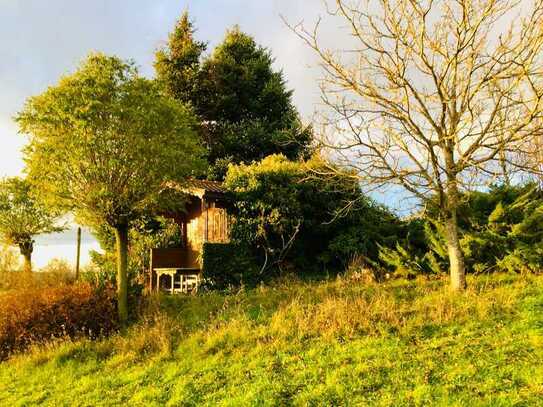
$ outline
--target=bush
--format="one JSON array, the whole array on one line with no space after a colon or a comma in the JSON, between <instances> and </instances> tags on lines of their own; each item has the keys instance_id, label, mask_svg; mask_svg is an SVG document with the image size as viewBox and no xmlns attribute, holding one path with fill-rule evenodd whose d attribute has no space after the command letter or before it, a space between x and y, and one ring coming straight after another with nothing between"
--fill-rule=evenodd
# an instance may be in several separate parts
<instances>
[{"instance_id":1,"label":"bush","mask_svg":"<svg viewBox=\"0 0 543 407\"><path fill-rule=\"evenodd\" d=\"M259 263L265 265L263 274L270 276L285 269L285 265L294 265L296 269L312 272L346 267L349 258L363 256L371 260L377 260L377 244L390 245L396 238L400 224L398 218L384 207L377 204L362 193L359 185L350 174L338 169L330 170L330 165L316 157L306 162L294 162L281 155L271 155L261 161L246 165L230 165L224 184L233 194L235 220L231 233L234 241L248 245L259 258Z\"/></svg>"},{"instance_id":2,"label":"bush","mask_svg":"<svg viewBox=\"0 0 543 407\"><path fill-rule=\"evenodd\" d=\"M529 183L525 185L513 186L504 185L491 187L487 193L478 191L464 194L462 204L459 210L460 242L464 255L466 270L474 273L503 271L508 272L522 272L539 273L543 268L543 191L536 185ZM398 276L413 276L419 274L439 273L448 269L449 265L444 231L443 226L436 217L437 210L430 204L422 218L406 222L411 231L402 241L397 243L395 249L380 248L380 260Z\"/></svg>"},{"instance_id":3,"label":"bush","mask_svg":"<svg viewBox=\"0 0 543 407\"><path fill-rule=\"evenodd\" d=\"M224 289L233 286L235 287L244 284L251 286L259 282L259 269L256 264L256 260L249 249L245 246L240 244L210 243L204 243L202 251L202 264L204 280L207 287L215 289Z\"/></svg>"},{"instance_id":4,"label":"bush","mask_svg":"<svg viewBox=\"0 0 543 407\"><path fill-rule=\"evenodd\" d=\"M68 337L88 337L94 339L110 333L118 329L117 315L114 294L111 289L96 290L89 284L79 284L45 288L30 288L11 291L0 295L0 359L4 359L14 352L23 350L35 343L41 343L55 338Z\"/></svg>"},{"instance_id":5,"label":"bush","mask_svg":"<svg viewBox=\"0 0 543 407\"><path fill-rule=\"evenodd\" d=\"M52 273L66 275L66 276L73 275L75 276L75 270L74 272L75 267L73 266L65 259L53 258L48 262L46 266L45 266L40 269L40 273Z\"/></svg>"}]
</instances>

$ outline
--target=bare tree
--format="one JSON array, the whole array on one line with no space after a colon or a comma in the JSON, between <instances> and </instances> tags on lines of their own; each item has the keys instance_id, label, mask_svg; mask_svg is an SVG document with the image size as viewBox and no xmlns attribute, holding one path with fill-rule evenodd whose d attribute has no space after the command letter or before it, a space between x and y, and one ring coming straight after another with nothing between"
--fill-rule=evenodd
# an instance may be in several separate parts
<instances>
[{"instance_id":1,"label":"bare tree","mask_svg":"<svg viewBox=\"0 0 543 407\"><path fill-rule=\"evenodd\" d=\"M531 169L529 176L531 181L534 177L540 188L543 188L543 134L535 134L534 137L527 139L521 150L521 154L516 157L521 161L522 165Z\"/></svg>"},{"instance_id":2,"label":"bare tree","mask_svg":"<svg viewBox=\"0 0 543 407\"><path fill-rule=\"evenodd\" d=\"M537 0L532 3L510 0L368 0L362 1L336 0L326 8L331 18L340 19L348 29L344 49L330 49L323 45L319 29L322 18L310 31L301 24L290 26L317 54L325 74L321 84L326 111L326 130L322 137L322 147L338 162L354 170L361 181L370 185L398 184L423 201L437 197L441 222L446 226L452 288L460 290L466 286L463 254L460 247L457 214L461 191L473 184L498 175L506 168L519 168L520 161L514 159L529 139L542 134L543 102L543 0Z\"/></svg>"}]
</instances>

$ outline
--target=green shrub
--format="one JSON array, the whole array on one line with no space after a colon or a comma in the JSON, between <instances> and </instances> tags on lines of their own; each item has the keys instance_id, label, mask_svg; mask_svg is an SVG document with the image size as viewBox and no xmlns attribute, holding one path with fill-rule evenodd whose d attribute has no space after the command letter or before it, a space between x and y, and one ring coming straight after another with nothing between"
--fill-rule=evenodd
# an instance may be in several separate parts
<instances>
[{"instance_id":1,"label":"green shrub","mask_svg":"<svg viewBox=\"0 0 543 407\"><path fill-rule=\"evenodd\" d=\"M231 286L236 287L243 284L251 286L256 284L260 279L259 270L256 260L247 246L241 244L225 243L204 243L202 251L202 267L205 287L216 289L224 289Z\"/></svg>"},{"instance_id":2,"label":"green shrub","mask_svg":"<svg viewBox=\"0 0 543 407\"><path fill-rule=\"evenodd\" d=\"M476 273L500 271L537 273L543 269L543 192L536 185L530 184L515 186L492 186L488 192L476 192L468 193L463 196L463 203L459 210L459 220L461 235L461 245L464 255L467 271ZM448 260L443 227L438 220L434 220L435 210L431 205L418 221L410 221L411 227L419 230L414 234L409 234L397 244L396 249L380 248L380 260L390 269L403 276L444 271L448 269Z\"/></svg>"},{"instance_id":3,"label":"green shrub","mask_svg":"<svg viewBox=\"0 0 543 407\"><path fill-rule=\"evenodd\" d=\"M97 290L89 284L81 283L79 284L41 288L29 287L25 289L12 290L0 295L0 359L4 359L14 352L21 351L33 344L48 341L55 338L66 337L74 338L79 337L97 338L117 330L118 326L114 292L110 289Z\"/></svg>"},{"instance_id":4,"label":"green shrub","mask_svg":"<svg viewBox=\"0 0 543 407\"><path fill-rule=\"evenodd\" d=\"M351 175L338 169L330 170L329 165L317 157L307 162L294 162L281 155L271 155L261 161L248 165L230 165L225 184L234 196L234 209L236 221L232 229L233 240L248 245L258 257L264 275L269 276L281 271L290 264L305 272L332 269L343 269L352 258L360 255L377 261L377 244L385 245L394 244L400 225L398 218L384 207L376 204L362 193L359 185ZM327 176L316 176L321 172L330 172Z\"/></svg>"}]
</instances>

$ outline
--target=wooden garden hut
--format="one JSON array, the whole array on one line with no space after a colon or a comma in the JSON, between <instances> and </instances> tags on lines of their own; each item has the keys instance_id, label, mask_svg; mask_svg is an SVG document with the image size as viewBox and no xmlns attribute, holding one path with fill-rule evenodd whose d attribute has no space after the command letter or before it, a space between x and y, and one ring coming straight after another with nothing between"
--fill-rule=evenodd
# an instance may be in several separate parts
<instances>
[{"instance_id":1,"label":"wooden garden hut","mask_svg":"<svg viewBox=\"0 0 543 407\"><path fill-rule=\"evenodd\" d=\"M178 213L167 215L174 219L181 229L182 239L182 247L165 249L155 248L151 249L150 258L150 290L166 290L172 293L188 292L196 290L200 281L201 273L201 257L203 245L207 242L212 243L229 243L230 220L227 210L228 202L226 191L220 182L192 179L182 186L174 186L175 188L188 195L189 199L184 213Z\"/></svg>"}]
</instances>

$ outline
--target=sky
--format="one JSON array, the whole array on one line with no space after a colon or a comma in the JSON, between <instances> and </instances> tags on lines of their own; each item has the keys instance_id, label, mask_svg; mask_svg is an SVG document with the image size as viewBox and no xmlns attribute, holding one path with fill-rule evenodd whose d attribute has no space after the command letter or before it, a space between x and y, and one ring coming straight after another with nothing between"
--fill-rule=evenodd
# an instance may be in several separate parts
<instances>
[{"instance_id":1,"label":"sky","mask_svg":"<svg viewBox=\"0 0 543 407\"><path fill-rule=\"evenodd\" d=\"M315 111L319 110L320 94L317 79L322 76L316 55L285 24L282 17L292 24L303 22L306 27L312 27L319 17L325 17L319 37L325 45L336 49L348 46L349 40L345 27L327 15L323 0L57 0L0 0L0 177L22 175L24 168L21 151L26 142L26 136L19 134L12 118L21 108L28 97L42 92L49 86L56 84L61 76L73 72L81 61L92 51L99 51L135 61L144 76L154 77L153 64L155 50L164 45L177 20L184 10L188 10L197 28L196 38L209 42L209 51L223 39L226 30L234 25L253 36L259 44L269 48L275 58L275 68L283 71L289 88L294 90L293 99L305 122L310 122ZM75 260L75 245L76 231L75 225L64 233L38 237L33 260L37 267L42 267L53 258L63 258L71 262ZM416 203L406 203L405 194L396 189L388 189L373 197L388 204L398 211L413 207ZM83 230L82 263L89 261L88 251L100 248L88 230Z\"/></svg>"},{"instance_id":2,"label":"sky","mask_svg":"<svg viewBox=\"0 0 543 407\"><path fill-rule=\"evenodd\" d=\"M26 142L26 136L19 134L12 118L29 96L38 94L57 82L60 76L73 72L81 60L91 51L99 51L134 60L144 76L152 77L154 73L152 65L155 50L164 44L178 17L186 8L196 23L198 39L208 41L210 50L222 39L226 30L236 24L244 31L254 36L258 43L271 49L276 59L275 67L283 71L290 88L294 90L294 101L305 121L309 121L319 102L319 91L316 79L319 75L316 59L311 50L297 38L282 20L283 15L291 24L303 21L309 25L325 12L322 0L92 0L0 0L0 177L22 175L24 167L21 150ZM35 265L40 268L53 258L64 258L72 263L75 257L75 231L73 227L65 233L38 237L34 254ZM88 262L88 251L99 247L88 231L83 231L82 262ZM333 44L335 33L324 31L326 38Z\"/></svg>"}]
</instances>

